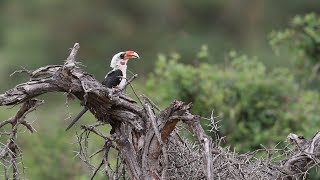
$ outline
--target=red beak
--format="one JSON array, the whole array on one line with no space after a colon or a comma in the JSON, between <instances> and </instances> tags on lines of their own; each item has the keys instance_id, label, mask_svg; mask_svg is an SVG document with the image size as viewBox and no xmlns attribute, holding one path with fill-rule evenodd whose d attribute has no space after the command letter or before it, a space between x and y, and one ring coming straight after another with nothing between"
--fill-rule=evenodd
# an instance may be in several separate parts
<instances>
[{"instance_id":1,"label":"red beak","mask_svg":"<svg viewBox=\"0 0 320 180\"><path fill-rule=\"evenodd\" d=\"M138 58L139 60L140 56L134 51L129 51L131 50L125 52L124 60L134 59Z\"/></svg>"}]
</instances>

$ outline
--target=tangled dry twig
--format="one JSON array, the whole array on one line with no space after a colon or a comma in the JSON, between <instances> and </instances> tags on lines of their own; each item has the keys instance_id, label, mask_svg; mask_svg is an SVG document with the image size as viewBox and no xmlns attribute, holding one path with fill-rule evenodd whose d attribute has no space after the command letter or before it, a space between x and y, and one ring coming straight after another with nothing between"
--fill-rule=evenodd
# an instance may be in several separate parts
<instances>
[{"instance_id":1,"label":"tangled dry twig","mask_svg":"<svg viewBox=\"0 0 320 180\"><path fill-rule=\"evenodd\" d=\"M0 149L0 160L2 161L4 168L4 177L5 179L9 179L9 169L12 168L12 177L14 180L19 179L19 176L24 174L24 167L22 167L23 173L19 172L19 162L18 162L22 157L22 151L21 149L16 142L17 135L19 126L23 126L27 128L32 134L35 130L29 122L25 120L27 114L33 111L44 102L39 100L33 99L25 101L20 109L16 114L16 115L0 123L0 128L4 127L4 126L9 124L11 125L11 129L10 129L7 134L6 132L7 138L6 144L2 143L1 142Z\"/></svg>"}]
</instances>

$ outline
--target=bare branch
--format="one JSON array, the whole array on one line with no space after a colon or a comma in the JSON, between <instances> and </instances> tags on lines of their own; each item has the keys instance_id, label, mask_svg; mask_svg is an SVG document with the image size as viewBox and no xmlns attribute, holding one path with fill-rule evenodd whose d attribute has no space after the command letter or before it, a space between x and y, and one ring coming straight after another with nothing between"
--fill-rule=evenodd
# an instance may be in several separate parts
<instances>
[{"instance_id":1,"label":"bare branch","mask_svg":"<svg viewBox=\"0 0 320 180\"><path fill-rule=\"evenodd\" d=\"M32 71L25 69L27 68L21 67L22 69L21 70L17 70L15 71L11 74L9 75L11 76L15 75L17 73L26 73L30 76L32 76Z\"/></svg>"},{"instance_id":2,"label":"bare branch","mask_svg":"<svg viewBox=\"0 0 320 180\"><path fill-rule=\"evenodd\" d=\"M12 120L12 118L9 119L4 121L3 120L0 124L0 128L1 128L5 125L7 124L11 124Z\"/></svg>"},{"instance_id":3,"label":"bare branch","mask_svg":"<svg viewBox=\"0 0 320 180\"><path fill-rule=\"evenodd\" d=\"M69 71L73 69L76 65L76 61L75 59L78 51L80 47L79 43L75 43L72 49L71 50L70 54L66 61L64 65L64 71Z\"/></svg>"},{"instance_id":4,"label":"bare branch","mask_svg":"<svg viewBox=\"0 0 320 180\"><path fill-rule=\"evenodd\" d=\"M4 162L10 162L10 166L6 165L4 165L6 178L7 180L9 175L8 171L9 167L12 167L12 178L15 180L20 178L19 175L20 175L18 167L18 163L17 161L19 156L22 157L22 153L20 149L16 143L17 131L19 125L21 124L27 127L27 128L31 128L31 124L29 127L29 123L25 120L26 115L31 112L35 110L36 108L37 107L43 103L43 101L32 99L27 101L22 105L20 109L16 114L16 115L3 122L0 128L4 125L10 123L12 126L11 130L8 136L7 143L1 148L0 155L0 159Z\"/></svg>"}]
</instances>

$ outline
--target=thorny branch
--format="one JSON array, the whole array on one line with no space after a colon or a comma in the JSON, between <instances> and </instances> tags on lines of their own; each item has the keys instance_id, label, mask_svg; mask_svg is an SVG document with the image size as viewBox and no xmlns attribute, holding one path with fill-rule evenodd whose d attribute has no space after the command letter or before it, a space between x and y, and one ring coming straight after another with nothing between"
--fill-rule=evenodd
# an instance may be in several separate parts
<instances>
[{"instance_id":1,"label":"thorny branch","mask_svg":"<svg viewBox=\"0 0 320 180\"><path fill-rule=\"evenodd\" d=\"M29 99L31 100L28 100L24 103L23 104L20 109L16 114L16 115L0 123L0 128L8 124L11 124L11 128L9 132L6 144L2 144L0 147L0 159L3 163L4 169L5 179L9 179L9 169L12 168L12 179L15 179L13 180L19 179L20 174L18 166L19 162L18 162L21 157L22 159L21 147L20 149L16 141L18 130L19 125L25 126L32 134L35 131L31 124L25 120L27 114L33 111L44 102L39 100L33 99ZM24 170L24 167L21 168Z\"/></svg>"},{"instance_id":2,"label":"thorny branch","mask_svg":"<svg viewBox=\"0 0 320 180\"><path fill-rule=\"evenodd\" d=\"M109 179L202 179L304 179L309 169L319 164L320 146L320 133L316 134L312 139L308 140L294 134L290 134L287 139L293 145L294 149L271 150L266 148L245 154L238 154L228 148L220 147L221 138L217 137L214 141L206 134L200 124L201 119L209 119L211 124L210 130L218 134L219 126L212 113L210 118L202 118L191 113L191 104L175 101L161 111L150 98L136 93L130 83L138 76L135 75L127 81L125 87L130 85L141 105L140 107L134 100L122 93L122 90L114 90L106 88L91 75L83 71L75 59L80 47L76 42L67 59L63 65L49 65L33 71L24 69L17 72L25 72L30 76L30 80L15 87L0 95L0 106L23 104L20 109L12 118L0 122L0 130L11 123L11 130L0 134L8 136L7 141L0 144L0 158L4 171L4 179L19 179L24 172L24 167L19 167L18 162L21 158L21 149L16 142L18 127L24 126L31 132L36 132L31 123L25 120L26 115L44 102L32 98L50 92L64 92L77 98L86 106L97 119L97 123L81 126L81 132L76 134L77 142L79 149L77 155L92 170L91 179L95 178L98 173L102 173ZM188 132L195 137L196 141L191 141L181 135L180 131ZM96 136L101 139L101 147L91 141L90 136ZM112 151L117 151L116 163L110 160ZM267 158L258 158L254 156L258 152L265 152ZM106 132L105 127L110 125L113 130Z\"/></svg>"}]
</instances>

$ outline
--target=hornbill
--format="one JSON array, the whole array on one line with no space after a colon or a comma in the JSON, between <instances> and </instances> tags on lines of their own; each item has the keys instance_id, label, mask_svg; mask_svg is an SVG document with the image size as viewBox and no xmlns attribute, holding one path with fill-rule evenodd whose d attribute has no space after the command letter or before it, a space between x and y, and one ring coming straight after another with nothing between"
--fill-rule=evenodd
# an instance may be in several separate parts
<instances>
[{"instance_id":1,"label":"hornbill","mask_svg":"<svg viewBox=\"0 0 320 180\"><path fill-rule=\"evenodd\" d=\"M108 72L103 81L102 80L102 84L108 88L117 88L122 89L126 83L126 80L127 60L131 59L140 58L138 54L134 51L126 51L124 52L120 52L114 55L111 61L110 67L114 69L109 72ZM82 116L82 115L88 111L88 107L85 107L75 118L68 126L66 129L66 131L70 129Z\"/></svg>"}]
</instances>

